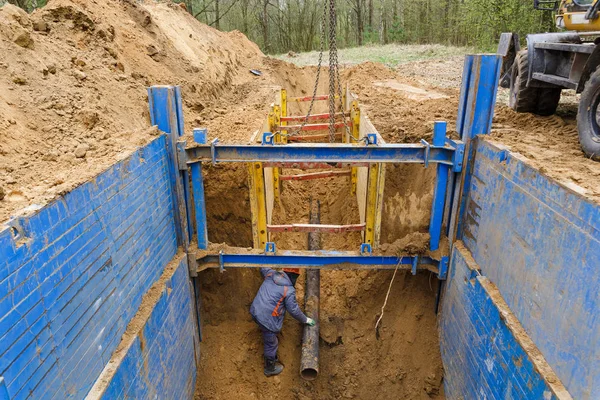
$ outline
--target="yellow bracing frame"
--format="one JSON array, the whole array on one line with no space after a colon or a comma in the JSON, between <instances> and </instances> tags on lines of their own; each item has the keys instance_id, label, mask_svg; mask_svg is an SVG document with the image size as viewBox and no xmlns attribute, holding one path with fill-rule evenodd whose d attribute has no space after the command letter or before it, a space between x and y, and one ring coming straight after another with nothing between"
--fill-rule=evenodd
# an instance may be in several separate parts
<instances>
[{"instance_id":1,"label":"yellow bracing frame","mask_svg":"<svg viewBox=\"0 0 600 400\"><path fill-rule=\"evenodd\" d=\"M366 216L365 220L366 224L366 228L364 238L364 242L374 247L378 246L381 234L380 230L383 204L383 194L385 175L385 165L381 163L369 167L367 194Z\"/></svg>"},{"instance_id":2,"label":"yellow bracing frame","mask_svg":"<svg viewBox=\"0 0 600 400\"><path fill-rule=\"evenodd\" d=\"M360 109L358 105L358 101L354 100L351 104L350 112L351 122L352 123L351 132L352 136L347 138L349 143L353 143L357 142L353 139L360 137ZM351 194L356 196L357 181L358 179L357 168L352 166L351 171Z\"/></svg>"},{"instance_id":3,"label":"yellow bracing frame","mask_svg":"<svg viewBox=\"0 0 600 400\"><path fill-rule=\"evenodd\" d=\"M258 162L248 164L249 174L249 192L251 209L252 225L254 248L259 248L264 249L267 242L267 217L265 191L264 170L262 163Z\"/></svg>"}]
</instances>

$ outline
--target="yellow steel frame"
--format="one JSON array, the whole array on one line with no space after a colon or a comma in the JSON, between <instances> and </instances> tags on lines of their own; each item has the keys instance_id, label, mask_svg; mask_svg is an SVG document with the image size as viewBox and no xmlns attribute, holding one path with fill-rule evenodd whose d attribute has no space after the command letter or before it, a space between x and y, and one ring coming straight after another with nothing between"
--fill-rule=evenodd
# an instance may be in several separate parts
<instances>
[{"instance_id":1,"label":"yellow steel frame","mask_svg":"<svg viewBox=\"0 0 600 400\"><path fill-rule=\"evenodd\" d=\"M356 141L352 138L358 138L360 133L360 109L356 100L351 102L351 108L350 113L352 126L351 130L352 136L348 138L348 142L353 143ZM358 177L357 171L358 171L356 167L351 167L351 194L354 195L356 194L357 183Z\"/></svg>"},{"instance_id":2,"label":"yellow steel frame","mask_svg":"<svg viewBox=\"0 0 600 400\"><path fill-rule=\"evenodd\" d=\"M379 163L369 167L367 185L364 242L377 247L380 241L383 204L383 198L385 175L385 164ZM267 230L267 213L265 176L263 164L259 162L249 163L250 198L252 218L252 229L255 248L264 249L269 237ZM280 93L279 104L273 104L269 112L267 122L268 129L274 135L274 143L287 143L286 131L281 131L284 135L280 134L276 128L280 126L286 126L287 122L281 121L281 117L288 115L288 99L286 89L281 89ZM357 100L353 100L345 112L350 114L351 124L351 135L343 134L344 143L358 143L355 139L361 136L361 111ZM273 168L273 200L280 203L281 181L281 168ZM351 170L351 187L352 195L356 195L358 182L358 168L354 166Z\"/></svg>"},{"instance_id":3,"label":"yellow steel frame","mask_svg":"<svg viewBox=\"0 0 600 400\"><path fill-rule=\"evenodd\" d=\"M267 229L267 216L264 175L264 169L262 163L258 162L248 164L249 174L250 198L253 238L253 243L255 248L264 249L268 240Z\"/></svg>"},{"instance_id":4,"label":"yellow steel frame","mask_svg":"<svg viewBox=\"0 0 600 400\"><path fill-rule=\"evenodd\" d=\"M380 163L369 167L367 194L366 215L365 221L366 223L364 242L369 244L374 247L378 246L381 232L380 232L383 204L383 192L385 176L385 168L384 164Z\"/></svg>"},{"instance_id":5,"label":"yellow steel frame","mask_svg":"<svg viewBox=\"0 0 600 400\"><path fill-rule=\"evenodd\" d=\"M269 114L268 119L269 131L274 134L274 142L279 143L287 143L287 138L284 139L280 132L277 131L277 128L281 123L280 119L282 115L282 106L278 105L273 105ZM273 193L275 202L280 202L280 181L279 177L281 173L280 168L273 168Z\"/></svg>"}]
</instances>

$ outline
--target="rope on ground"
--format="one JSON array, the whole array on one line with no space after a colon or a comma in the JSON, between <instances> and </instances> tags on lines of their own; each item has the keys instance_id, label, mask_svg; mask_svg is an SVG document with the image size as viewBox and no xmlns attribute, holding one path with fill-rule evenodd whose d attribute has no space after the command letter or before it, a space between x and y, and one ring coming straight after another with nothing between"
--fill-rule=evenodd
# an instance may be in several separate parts
<instances>
[{"instance_id":1,"label":"rope on ground","mask_svg":"<svg viewBox=\"0 0 600 400\"><path fill-rule=\"evenodd\" d=\"M380 339L379 326L380 323L384 314L384 310L387 304L391 289L393 283L398 269L400 265L400 261L399 261L395 268L393 275L390 282L384 302L381 309L381 313L376 323L375 327L376 335L376 339L378 340Z\"/></svg>"}]
</instances>

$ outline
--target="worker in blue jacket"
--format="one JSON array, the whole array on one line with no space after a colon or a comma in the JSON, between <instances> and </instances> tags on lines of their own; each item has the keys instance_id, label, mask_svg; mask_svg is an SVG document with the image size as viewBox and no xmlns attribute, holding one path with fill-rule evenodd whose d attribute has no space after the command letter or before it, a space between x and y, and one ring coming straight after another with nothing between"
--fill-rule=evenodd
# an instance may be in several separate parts
<instances>
[{"instance_id":1,"label":"worker in blue jacket","mask_svg":"<svg viewBox=\"0 0 600 400\"><path fill-rule=\"evenodd\" d=\"M264 346L264 357L265 363L264 372L266 376L272 376L280 374L283 370L283 366L279 361L277 356L278 344L277 334L281 331L286 310L296 319L300 322L311 326L315 326L315 321L304 314L299 307L296 298L295 284L298 277L297 273L277 271L269 268L260 268L264 280L251 306L250 311L253 319L258 325L262 333Z\"/></svg>"}]
</instances>

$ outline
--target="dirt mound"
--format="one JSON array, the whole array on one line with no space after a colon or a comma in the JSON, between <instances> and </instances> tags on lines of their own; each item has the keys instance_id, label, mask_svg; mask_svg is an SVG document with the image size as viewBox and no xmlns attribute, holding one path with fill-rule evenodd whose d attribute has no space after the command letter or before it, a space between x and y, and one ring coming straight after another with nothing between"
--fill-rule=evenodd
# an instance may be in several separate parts
<instances>
[{"instance_id":1,"label":"dirt mound","mask_svg":"<svg viewBox=\"0 0 600 400\"><path fill-rule=\"evenodd\" d=\"M582 151L578 139L576 118L579 96L572 90L562 90L560 103L556 115L546 117L517 113L508 107L509 89L499 88L495 115L493 121L491 137L512 150L526 157L528 163L536 167L543 173L596 203L600 203L600 163L588 159ZM415 86L427 88L433 87L450 95L449 102L436 104L439 113L450 116L449 121L455 120L464 57L453 57L453 58L422 61L405 64L398 67L398 73L406 80L415 82ZM422 107L417 110L421 113Z\"/></svg>"},{"instance_id":2,"label":"dirt mound","mask_svg":"<svg viewBox=\"0 0 600 400\"><path fill-rule=\"evenodd\" d=\"M546 117L537 116L532 114L518 114L505 105L498 105L493 121L492 136L495 140L526 157L528 163L536 167L543 173L595 202L600 204L600 163L587 159L581 150L578 137L576 118L577 103L571 102L561 104L557 115Z\"/></svg>"},{"instance_id":3,"label":"dirt mound","mask_svg":"<svg viewBox=\"0 0 600 400\"><path fill-rule=\"evenodd\" d=\"M146 87L161 84L180 84L184 95L184 110L188 126L197 125L197 118L210 117L219 111L218 98L222 93L231 91L232 85L242 85L253 80L247 69L261 66L263 56L259 49L239 32L223 33L199 23L181 8L168 3L107 0L100 2L77 0L52 0L47 6L29 15L11 4L0 8L0 51L3 55L0 66L0 187L7 194L0 203L0 222L31 203L42 204L91 177L155 137L156 131L150 129Z\"/></svg>"}]
</instances>

